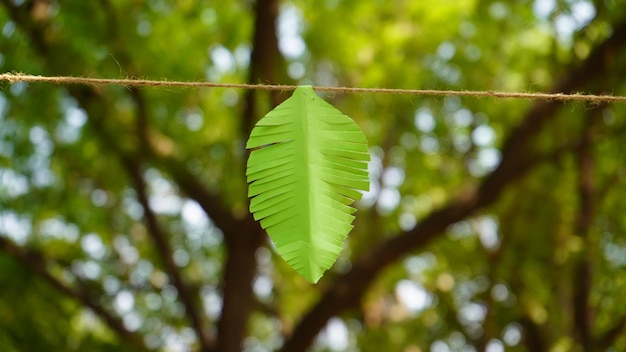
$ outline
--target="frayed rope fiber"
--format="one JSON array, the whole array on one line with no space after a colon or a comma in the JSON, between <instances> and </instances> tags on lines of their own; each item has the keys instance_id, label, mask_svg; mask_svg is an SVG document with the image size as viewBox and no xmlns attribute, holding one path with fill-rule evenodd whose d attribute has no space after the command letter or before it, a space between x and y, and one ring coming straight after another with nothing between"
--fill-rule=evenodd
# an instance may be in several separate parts
<instances>
[{"instance_id":1,"label":"frayed rope fiber","mask_svg":"<svg viewBox=\"0 0 626 352\"><path fill-rule=\"evenodd\" d=\"M428 89L363 88L353 87L341 87L313 86L314 90L322 92L347 93L361 93L434 96L488 97L500 98L523 99L557 101L583 101L595 103L626 102L626 96L602 95L596 95L576 93L572 94L558 93L507 92L501 91L438 90ZM97 78L62 76L42 76L17 73L5 73L0 75L0 81L7 81L12 84L19 82L40 82L64 85L65 84L92 85L113 85L131 87L170 87L193 88L230 88L283 91L295 90L298 86L292 85L222 83L205 82L134 79L119 79Z\"/></svg>"}]
</instances>

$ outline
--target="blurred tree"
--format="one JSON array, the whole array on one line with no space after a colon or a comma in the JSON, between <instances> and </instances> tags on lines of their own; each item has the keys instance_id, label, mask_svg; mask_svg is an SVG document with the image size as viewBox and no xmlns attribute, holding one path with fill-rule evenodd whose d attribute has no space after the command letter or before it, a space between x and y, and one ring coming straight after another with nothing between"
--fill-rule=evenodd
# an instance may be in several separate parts
<instances>
[{"instance_id":1,"label":"blurred tree","mask_svg":"<svg viewBox=\"0 0 626 352\"><path fill-rule=\"evenodd\" d=\"M356 225L338 262L316 286L310 285L276 256L264 232L247 212L244 142L254 123L289 93L228 89L162 89L1 83L0 96L0 344L3 351L102 351L117 350L212 351L319 350L407 351L626 351L626 220L626 170L621 146L626 135L625 104L593 104L491 99L413 97L367 94L333 94L324 97L358 122L368 137L371 149L371 189L358 204ZM519 1L280 1L0 0L0 70L50 75L305 84L374 87L573 92L626 94L626 1Z\"/></svg>"}]
</instances>

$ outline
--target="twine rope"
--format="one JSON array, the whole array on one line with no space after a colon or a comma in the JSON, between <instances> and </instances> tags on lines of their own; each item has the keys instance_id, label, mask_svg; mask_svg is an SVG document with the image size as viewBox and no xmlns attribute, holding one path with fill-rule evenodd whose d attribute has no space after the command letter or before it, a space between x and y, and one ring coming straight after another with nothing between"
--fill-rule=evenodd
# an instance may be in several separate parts
<instances>
[{"instance_id":1,"label":"twine rope","mask_svg":"<svg viewBox=\"0 0 626 352\"><path fill-rule=\"evenodd\" d=\"M135 79L131 78L119 79L64 76L44 76L15 73L0 74L0 81L6 81L12 84L19 82L40 82L64 85L70 84L103 86L110 85L132 87L170 87L193 88L229 88L250 89L272 91L292 91L298 87L294 85L260 84L228 83L220 83L201 81L178 81ZM513 92L497 91L446 90L424 89L373 88L347 87L313 86L314 90L322 92L347 93L362 93L433 96L484 97L543 100L552 101L583 101L595 103L626 102L626 96L604 95L599 95L576 93L569 94L563 93Z\"/></svg>"}]
</instances>

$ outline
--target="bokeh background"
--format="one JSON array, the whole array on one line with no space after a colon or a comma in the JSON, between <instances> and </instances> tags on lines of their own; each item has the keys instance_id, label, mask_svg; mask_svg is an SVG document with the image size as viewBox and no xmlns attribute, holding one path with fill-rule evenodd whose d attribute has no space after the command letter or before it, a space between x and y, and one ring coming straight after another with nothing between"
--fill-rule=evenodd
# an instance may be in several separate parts
<instances>
[{"instance_id":1,"label":"bokeh background","mask_svg":"<svg viewBox=\"0 0 626 352\"><path fill-rule=\"evenodd\" d=\"M355 226L338 261L317 285L310 285L277 257L265 233L249 214L244 173L246 137L256 121L290 93L218 88L145 88L0 82L0 350L5 351L435 351L626 351L626 225L625 104L341 93L321 95L359 124L369 140L371 187L359 203ZM116 78L420 89L529 91L626 95L626 2L619 0L420 1L278 0L0 0L0 72Z\"/></svg>"}]
</instances>

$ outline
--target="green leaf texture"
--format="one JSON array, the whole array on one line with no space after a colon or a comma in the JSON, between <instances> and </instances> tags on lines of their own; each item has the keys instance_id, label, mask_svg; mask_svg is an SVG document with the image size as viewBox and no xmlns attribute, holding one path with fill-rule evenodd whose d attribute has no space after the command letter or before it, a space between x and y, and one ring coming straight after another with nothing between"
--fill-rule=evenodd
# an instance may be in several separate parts
<instances>
[{"instance_id":1,"label":"green leaf texture","mask_svg":"<svg viewBox=\"0 0 626 352\"><path fill-rule=\"evenodd\" d=\"M309 282L316 283L333 264L339 255L343 241L351 229L355 210L349 205L363 196L359 191L367 191L369 187L367 164L369 156L366 138L354 121L317 96L311 86L299 86L292 96L261 119L252 131L246 148L260 148L251 152L247 165L247 179L249 183L250 210L270 236L280 256Z\"/></svg>"}]
</instances>

